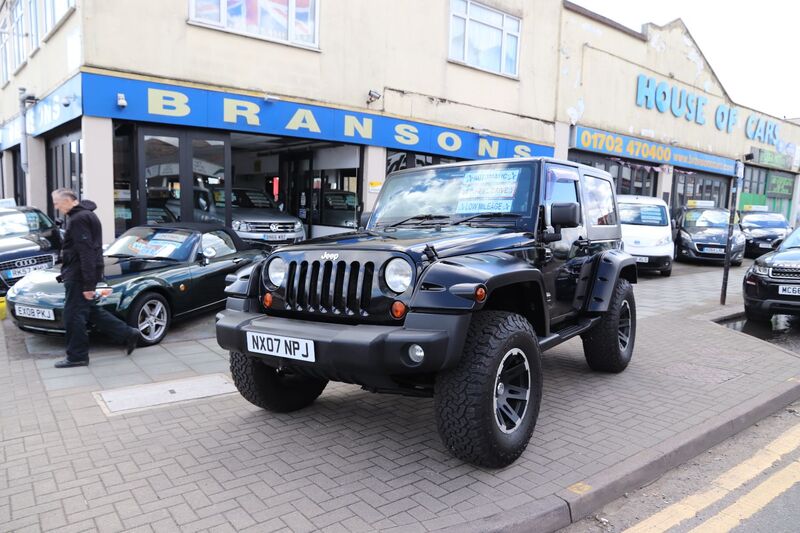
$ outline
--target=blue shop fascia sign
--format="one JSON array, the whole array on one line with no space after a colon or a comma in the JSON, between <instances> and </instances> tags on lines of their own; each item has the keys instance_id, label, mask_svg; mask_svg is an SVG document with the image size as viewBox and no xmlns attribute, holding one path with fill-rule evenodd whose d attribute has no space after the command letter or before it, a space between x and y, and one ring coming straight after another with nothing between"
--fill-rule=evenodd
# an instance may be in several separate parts
<instances>
[{"instance_id":1,"label":"blue shop fascia sign","mask_svg":"<svg viewBox=\"0 0 800 533\"><path fill-rule=\"evenodd\" d=\"M83 114L88 116L234 131L375 146L466 159L542 156L553 156L553 147L470 131L443 127L395 117L277 99L272 100L241 94L84 72L79 75L82 92ZM125 106L118 105L119 94L124 95ZM7 143L0 137L0 147Z\"/></svg>"},{"instance_id":2,"label":"blue shop fascia sign","mask_svg":"<svg viewBox=\"0 0 800 533\"><path fill-rule=\"evenodd\" d=\"M628 159L633 159L697 170L733 176L736 168L735 160L695 151L670 146L646 140L587 127L577 126L573 132L571 147L582 150L596 152Z\"/></svg>"}]
</instances>

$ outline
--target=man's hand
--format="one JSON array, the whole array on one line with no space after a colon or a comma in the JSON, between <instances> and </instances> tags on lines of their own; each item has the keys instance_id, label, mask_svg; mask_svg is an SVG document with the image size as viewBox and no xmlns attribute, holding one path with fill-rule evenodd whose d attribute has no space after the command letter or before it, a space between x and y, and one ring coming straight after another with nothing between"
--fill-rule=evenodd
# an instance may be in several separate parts
<instances>
[{"instance_id":1,"label":"man's hand","mask_svg":"<svg viewBox=\"0 0 800 533\"><path fill-rule=\"evenodd\" d=\"M94 300L95 295L95 291L83 291L83 295L86 300Z\"/></svg>"}]
</instances>

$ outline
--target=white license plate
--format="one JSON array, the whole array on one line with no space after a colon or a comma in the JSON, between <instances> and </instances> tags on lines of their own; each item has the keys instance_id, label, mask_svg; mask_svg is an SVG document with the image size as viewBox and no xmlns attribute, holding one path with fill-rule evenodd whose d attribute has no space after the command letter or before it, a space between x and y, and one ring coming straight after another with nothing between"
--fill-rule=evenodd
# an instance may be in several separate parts
<instances>
[{"instance_id":1,"label":"white license plate","mask_svg":"<svg viewBox=\"0 0 800 533\"><path fill-rule=\"evenodd\" d=\"M761 248L770 248L773 246L769 243L760 243L759 246Z\"/></svg>"},{"instance_id":2,"label":"white license plate","mask_svg":"<svg viewBox=\"0 0 800 533\"><path fill-rule=\"evenodd\" d=\"M714 248L708 247L703 250L703 252L707 253L716 254L724 254L725 252L725 248Z\"/></svg>"},{"instance_id":3,"label":"white license plate","mask_svg":"<svg viewBox=\"0 0 800 533\"><path fill-rule=\"evenodd\" d=\"M270 241L282 241L287 240L288 235L286 234L264 234L264 239Z\"/></svg>"},{"instance_id":4,"label":"white license plate","mask_svg":"<svg viewBox=\"0 0 800 533\"><path fill-rule=\"evenodd\" d=\"M51 263L43 263L41 264L7 270L5 272L5 278L12 279L22 277L27 274L34 271L38 270L42 270L52 267Z\"/></svg>"},{"instance_id":5,"label":"white license plate","mask_svg":"<svg viewBox=\"0 0 800 533\"><path fill-rule=\"evenodd\" d=\"M800 296L800 285L780 285L779 288L779 294L784 295Z\"/></svg>"},{"instance_id":6,"label":"white license plate","mask_svg":"<svg viewBox=\"0 0 800 533\"><path fill-rule=\"evenodd\" d=\"M55 320L53 309L47 309L35 307L16 305L15 308L16 315L19 317L23 317L42 320Z\"/></svg>"},{"instance_id":7,"label":"white license plate","mask_svg":"<svg viewBox=\"0 0 800 533\"><path fill-rule=\"evenodd\" d=\"M274 335L267 335L251 332L246 333L248 351L309 362L315 362L315 354L313 341L296 338Z\"/></svg>"},{"instance_id":8,"label":"white license plate","mask_svg":"<svg viewBox=\"0 0 800 533\"><path fill-rule=\"evenodd\" d=\"M635 256L635 261L638 263L649 263L649 259L650 258L646 257L637 256L636 258Z\"/></svg>"}]
</instances>

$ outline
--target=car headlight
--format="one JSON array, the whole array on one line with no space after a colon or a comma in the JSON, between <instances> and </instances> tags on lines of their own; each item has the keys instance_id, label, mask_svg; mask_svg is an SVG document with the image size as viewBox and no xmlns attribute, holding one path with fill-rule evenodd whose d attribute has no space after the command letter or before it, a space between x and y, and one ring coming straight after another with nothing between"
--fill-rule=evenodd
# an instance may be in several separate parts
<instances>
[{"instance_id":1,"label":"car headlight","mask_svg":"<svg viewBox=\"0 0 800 533\"><path fill-rule=\"evenodd\" d=\"M662 246L667 245L672 243L672 237L670 236L666 236L656 241L655 246Z\"/></svg>"},{"instance_id":2,"label":"car headlight","mask_svg":"<svg viewBox=\"0 0 800 533\"><path fill-rule=\"evenodd\" d=\"M18 290L16 285L14 285L8 289L7 293L7 297L12 298L16 296Z\"/></svg>"},{"instance_id":3,"label":"car headlight","mask_svg":"<svg viewBox=\"0 0 800 533\"><path fill-rule=\"evenodd\" d=\"M410 286L412 278L412 269L408 262L399 258L394 258L389 261L385 267L384 278L387 285L391 290L399 294L405 292Z\"/></svg>"},{"instance_id":4,"label":"car headlight","mask_svg":"<svg viewBox=\"0 0 800 533\"><path fill-rule=\"evenodd\" d=\"M754 274L766 276L769 274L769 269L767 266L763 265L754 264L752 267L752 271Z\"/></svg>"},{"instance_id":5,"label":"car headlight","mask_svg":"<svg viewBox=\"0 0 800 533\"><path fill-rule=\"evenodd\" d=\"M294 231L297 232L302 230L303 229L303 225L301 221L296 221L294 225Z\"/></svg>"},{"instance_id":6,"label":"car headlight","mask_svg":"<svg viewBox=\"0 0 800 533\"><path fill-rule=\"evenodd\" d=\"M275 286L281 286L286 276L287 267L285 261L279 257L275 257L268 263L267 270L268 281Z\"/></svg>"},{"instance_id":7,"label":"car headlight","mask_svg":"<svg viewBox=\"0 0 800 533\"><path fill-rule=\"evenodd\" d=\"M234 231L238 231L241 229L242 223L242 222L238 220L234 220L232 223L232 228Z\"/></svg>"},{"instance_id":8,"label":"car headlight","mask_svg":"<svg viewBox=\"0 0 800 533\"><path fill-rule=\"evenodd\" d=\"M682 240L684 240L690 243L692 242L692 239L688 232L681 230L679 234Z\"/></svg>"},{"instance_id":9,"label":"car headlight","mask_svg":"<svg viewBox=\"0 0 800 533\"><path fill-rule=\"evenodd\" d=\"M745 243L745 236L741 233L739 233L734 236L734 243L737 245L741 245Z\"/></svg>"}]
</instances>

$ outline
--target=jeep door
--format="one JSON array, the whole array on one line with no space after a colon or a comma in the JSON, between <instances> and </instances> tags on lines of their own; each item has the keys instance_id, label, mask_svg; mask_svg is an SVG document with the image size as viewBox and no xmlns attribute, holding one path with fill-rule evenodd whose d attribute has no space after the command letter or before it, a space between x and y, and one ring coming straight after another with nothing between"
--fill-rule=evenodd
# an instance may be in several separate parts
<instances>
[{"instance_id":1,"label":"jeep door","mask_svg":"<svg viewBox=\"0 0 800 533\"><path fill-rule=\"evenodd\" d=\"M551 235L547 240L554 239L550 242L543 243L544 253L539 257L538 265L544 276L546 288L546 299L550 308L551 322L555 323L570 317L577 311L574 301L580 270L584 260L583 250L586 237L582 214L580 225L572 228L554 228L551 223L551 215L552 205L558 203L577 203L580 207L580 177L578 168L559 164L547 163L543 172L544 181L542 201L544 212L545 235ZM562 236L555 240L558 233Z\"/></svg>"}]
</instances>

